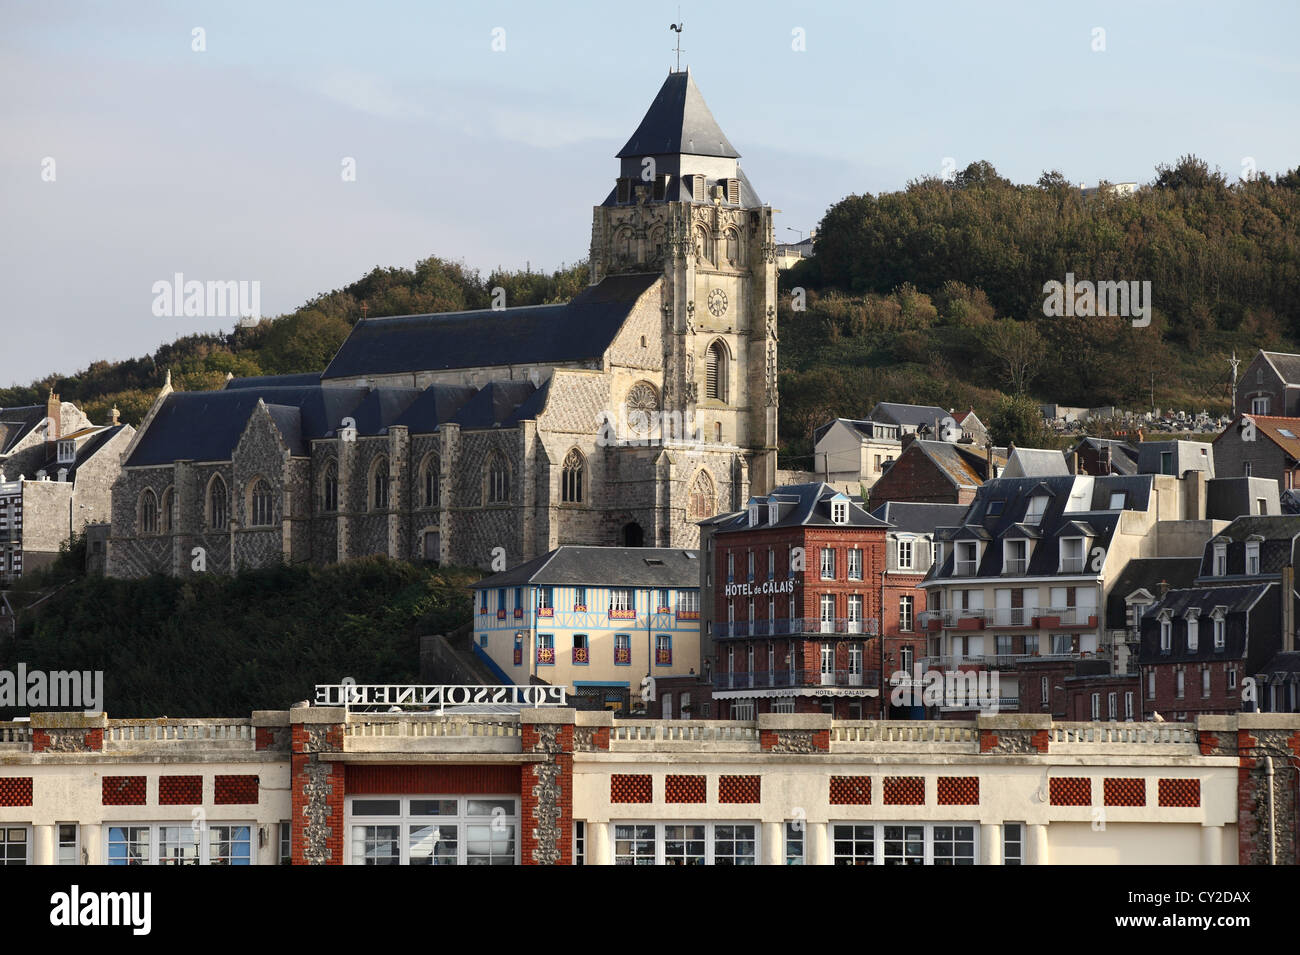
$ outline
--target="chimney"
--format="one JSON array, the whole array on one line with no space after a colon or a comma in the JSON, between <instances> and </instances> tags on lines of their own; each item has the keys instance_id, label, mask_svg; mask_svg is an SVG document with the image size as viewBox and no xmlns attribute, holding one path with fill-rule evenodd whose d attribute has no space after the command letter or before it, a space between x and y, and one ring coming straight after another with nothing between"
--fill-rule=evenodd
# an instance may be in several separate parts
<instances>
[{"instance_id":1,"label":"chimney","mask_svg":"<svg viewBox=\"0 0 1300 955\"><path fill-rule=\"evenodd\" d=\"M1136 431L1136 443L1141 444L1144 439L1142 430L1139 427Z\"/></svg>"},{"instance_id":2,"label":"chimney","mask_svg":"<svg viewBox=\"0 0 1300 955\"><path fill-rule=\"evenodd\" d=\"M61 403L60 396L53 392L52 387L47 398L46 415L50 422L46 435L46 441L57 441L61 435Z\"/></svg>"},{"instance_id":3,"label":"chimney","mask_svg":"<svg viewBox=\"0 0 1300 955\"><path fill-rule=\"evenodd\" d=\"M1167 580L1161 580L1157 585L1157 597L1162 600L1166 595L1168 593L1169 587Z\"/></svg>"},{"instance_id":4,"label":"chimney","mask_svg":"<svg viewBox=\"0 0 1300 955\"><path fill-rule=\"evenodd\" d=\"M116 426L120 424L120 413L118 408L115 405L111 410L110 415L111 425Z\"/></svg>"},{"instance_id":5,"label":"chimney","mask_svg":"<svg viewBox=\"0 0 1300 955\"><path fill-rule=\"evenodd\" d=\"M918 434L915 432L909 432L900 436L900 452L905 450L918 438Z\"/></svg>"},{"instance_id":6,"label":"chimney","mask_svg":"<svg viewBox=\"0 0 1300 955\"><path fill-rule=\"evenodd\" d=\"M1080 473L1079 468L1079 463L1080 457L1077 450L1071 450L1068 456L1068 469L1070 473L1076 475Z\"/></svg>"},{"instance_id":7,"label":"chimney","mask_svg":"<svg viewBox=\"0 0 1300 955\"><path fill-rule=\"evenodd\" d=\"M1108 444L1104 444L1099 451L1099 473L1104 476L1112 474L1111 459L1111 446Z\"/></svg>"}]
</instances>

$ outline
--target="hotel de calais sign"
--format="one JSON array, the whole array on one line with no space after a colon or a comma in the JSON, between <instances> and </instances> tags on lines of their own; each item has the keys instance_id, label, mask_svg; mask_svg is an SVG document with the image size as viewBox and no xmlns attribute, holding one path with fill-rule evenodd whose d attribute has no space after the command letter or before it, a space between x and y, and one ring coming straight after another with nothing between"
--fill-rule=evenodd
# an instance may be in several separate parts
<instances>
[{"instance_id":1,"label":"hotel de calais sign","mask_svg":"<svg viewBox=\"0 0 1300 955\"><path fill-rule=\"evenodd\" d=\"M794 592L796 584L796 579L788 579L784 580L768 580L757 582L733 583L725 586L725 596L729 597L740 596L744 597L789 594Z\"/></svg>"}]
</instances>

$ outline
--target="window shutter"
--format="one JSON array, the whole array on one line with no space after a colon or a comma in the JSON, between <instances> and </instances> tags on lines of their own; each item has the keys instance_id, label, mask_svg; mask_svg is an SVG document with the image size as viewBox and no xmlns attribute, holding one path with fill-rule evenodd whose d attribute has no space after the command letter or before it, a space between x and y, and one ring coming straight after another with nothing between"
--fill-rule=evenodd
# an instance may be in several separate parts
<instances>
[{"instance_id":1,"label":"window shutter","mask_svg":"<svg viewBox=\"0 0 1300 955\"><path fill-rule=\"evenodd\" d=\"M890 570L898 567L898 552L897 539L891 536L887 538L887 560L886 567Z\"/></svg>"},{"instance_id":2,"label":"window shutter","mask_svg":"<svg viewBox=\"0 0 1300 955\"><path fill-rule=\"evenodd\" d=\"M715 399L719 397L718 380L718 358L716 350L711 347L708 352L706 364L706 397Z\"/></svg>"},{"instance_id":3,"label":"window shutter","mask_svg":"<svg viewBox=\"0 0 1300 955\"><path fill-rule=\"evenodd\" d=\"M704 197L704 187L705 181L703 175L693 175L691 179L692 196L694 201L703 201Z\"/></svg>"},{"instance_id":4,"label":"window shutter","mask_svg":"<svg viewBox=\"0 0 1300 955\"><path fill-rule=\"evenodd\" d=\"M734 178L727 180L727 200L729 204L736 205L740 204L740 195L739 180Z\"/></svg>"}]
</instances>

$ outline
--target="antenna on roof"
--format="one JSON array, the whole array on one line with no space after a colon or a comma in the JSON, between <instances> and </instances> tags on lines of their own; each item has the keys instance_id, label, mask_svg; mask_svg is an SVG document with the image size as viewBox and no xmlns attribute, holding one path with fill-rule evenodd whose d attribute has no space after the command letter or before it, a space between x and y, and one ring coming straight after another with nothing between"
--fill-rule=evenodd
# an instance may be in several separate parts
<instances>
[{"instance_id":1,"label":"antenna on roof","mask_svg":"<svg viewBox=\"0 0 1300 955\"><path fill-rule=\"evenodd\" d=\"M681 40L681 34L684 28L684 22L678 22L674 24L670 24L670 29L677 34L675 51L676 55L676 72L681 72L680 63L681 48L680 44ZM678 19L680 20L680 6L678 9Z\"/></svg>"}]
</instances>

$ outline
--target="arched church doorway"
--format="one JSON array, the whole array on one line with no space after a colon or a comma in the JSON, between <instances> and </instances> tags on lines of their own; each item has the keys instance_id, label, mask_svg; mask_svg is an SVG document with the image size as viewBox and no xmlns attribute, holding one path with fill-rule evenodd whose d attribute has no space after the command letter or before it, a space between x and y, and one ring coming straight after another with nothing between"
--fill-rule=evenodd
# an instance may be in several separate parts
<instances>
[{"instance_id":1,"label":"arched church doorway","mask_svg":"<svg viewBox=\"0 0 1300 955\"><path fill-rule=\"evenodd\" d=\"M628 547L640 547L644 546L644 533L640 525L635 522L629 522L624 526L622 534L623 538L623 546Z\"/></svg>"}]
</instances>

